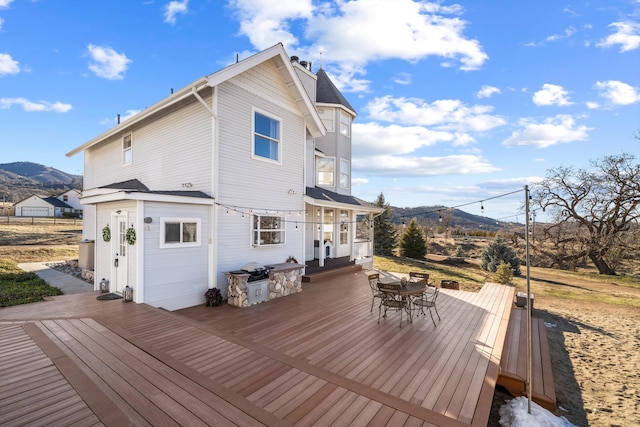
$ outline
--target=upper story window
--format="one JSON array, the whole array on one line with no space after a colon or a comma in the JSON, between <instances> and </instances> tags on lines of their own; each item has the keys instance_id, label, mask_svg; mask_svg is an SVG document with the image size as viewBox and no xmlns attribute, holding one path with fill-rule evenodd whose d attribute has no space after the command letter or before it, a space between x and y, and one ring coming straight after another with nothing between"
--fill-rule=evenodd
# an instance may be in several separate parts
<instances>
[{"instance_id":1,"label":"upper story window","mask_svg":"<svg viewBox=\"0 0 640 427\"><path fill-rule=\"evenodd\" d=\"M328 132L335 132L334 123L334 109L330 108L322 108L318 109L318 113L325 127Z\"/></svg>"},{"instance_id":2,"label":"upper story window","mask_svg":"<svg viewBox=\"0 0 640 427\"><path fill-rule=\"evenodd\" d=\"M323 157L317 159L316 163L317 173L317 185L326 186L334 186L335 159L330 157Z\"/></svg>"},{"instance_id":3,"label":"upper story window","mask_svg":"<svg viewBox=\"0 0 640 427\"><path fill-rule=\"evenodd\" d=\"M346 189L350 188L350 163L348 160L344 159L340 159L340 187L344 189Z\"/></svg>"},{"instance_id":4,"label":"upper story window","mask_svg":"<svg viewBox=\"0 0 640 427\"><path fill-rule=\"evenodd\" d=\"M253 216L252 237L252 242L254 246L261 246L283 244L285 243L285 221L279 216L255 215Z\"/></svg>"},{"instance_id":5,"label":"upper story window","mask_svg":"<svg viewBox=\"0 0 640 427\"><path fill-rule=\"evenodd\" d=\"M344 136L350 136L351 118L351 116L345 112L344 111L340 111L340 133Z\"/></svg>"},{"instance_id":6,"label":"upper story window","mask_svg":"<svg viewBox=\"0 0 640 427\"><path fill-rule=\"evenodd\" d=\"M200 246L200 228L200 219L196 218L160 218L160 248L181 247L187 247Z\"/></svg>"},{"instance_id":7,"label":"upper story window","mask_svg":"<svg viewBox=\"0 0 640 427\"><path fill-rule=\"evenodd\" d=\"M122 142L122 164L127 165L132 163L132 138L131 134L123 135Z\"/></svg>"},{"instance_id":8,"label":"upper story window","mask_svg":"<svg viewBox=\"0 0 640 427\"><path fill-rule=\"evenodd\" d=\"M272 118L258 112L254 112L254 130L253 155L278 162L280 161L281 143L281 123L279 119Z\"/></svg>"}]
</instances>

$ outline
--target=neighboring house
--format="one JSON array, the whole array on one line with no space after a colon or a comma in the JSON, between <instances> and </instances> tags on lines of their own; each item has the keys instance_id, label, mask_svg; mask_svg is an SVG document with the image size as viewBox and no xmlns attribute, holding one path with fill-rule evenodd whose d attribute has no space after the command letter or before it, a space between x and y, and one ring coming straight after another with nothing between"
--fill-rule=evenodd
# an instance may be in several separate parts
<instances>
[{"instance_id":1,"label":"neighboring house","mask_svg":"<svg viewBox=\"0 0 640 427\"><path fill-rule=\"evenodd\" d=\"M38 195L33 195L15 204L15 216L26 217L62 217L64 213L70 213L74 211L73 207L60 200L55 197L50 197Z\"/></svg>"},{"instance_id":2,"label":"neighboring house","mask_svg":"<svg viewBox=\"0 0 640 427\"><path fill-rule=\"evenodd\" d=\"M71 189L55 197L73 208L75 213L81 213L83 208L82 204L80 200L82 194L80 190L75 189Z\"/></svg>"},{"instance_id":3,"label":"neighboring house","mask_svg":"<svg viewBox=\"0 0 640 427\"><path fill-rule=\"evenodd\" d=\"M204 293L208 287L218 287L225 297L228 289L225 272L237 270L250 261L266 265L282 263L291 256L302 262L318 258L321 265L326 257L348 256L353 262L371 262L373 253L373 218L381 210L350 195L351 124L356 114L322 70L313 75L309 64L289 57L279 44L194 82L95 138L69 152L68 157L84 151L84 238L95 239L95 287L104 278L110 282L110 290L120 292L127 284L134 288L134 301L172 310L204 303Z\"/></svg>"}]
</instances>

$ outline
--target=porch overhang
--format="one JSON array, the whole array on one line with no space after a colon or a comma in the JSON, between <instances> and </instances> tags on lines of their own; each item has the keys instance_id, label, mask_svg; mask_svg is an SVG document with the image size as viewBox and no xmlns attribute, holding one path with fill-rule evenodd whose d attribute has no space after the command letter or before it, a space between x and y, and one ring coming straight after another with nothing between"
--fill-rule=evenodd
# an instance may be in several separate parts
<instances>
[{"instance_id":1,"label":"porch overhang","mask_svg":"<svg viewBox=\"0 0 640 427\"><path fill-rule=\"evenodd\" d=\"M130 200L139 201L146 201L170 203L194 204L199 205L214 205L215 201L212 197L198 191L190 192L152 191L145 192L133 190L111 189L98 189L86 191L81 199L82 205L88 205L118 201Z\"/></svg>"},{"instance_id":2,"label":"porch overhang","mask_svg":"<svg viewBox=\"0 0 640 427\"><path fill-rule=\"evenodd\" d=\"M329 208L344 209L360 212L377 214L382 213L384 209L353 196L341 194L317 187L307 187L304 198L305 203L314 206Z\"/></svg>"}]
</instances>

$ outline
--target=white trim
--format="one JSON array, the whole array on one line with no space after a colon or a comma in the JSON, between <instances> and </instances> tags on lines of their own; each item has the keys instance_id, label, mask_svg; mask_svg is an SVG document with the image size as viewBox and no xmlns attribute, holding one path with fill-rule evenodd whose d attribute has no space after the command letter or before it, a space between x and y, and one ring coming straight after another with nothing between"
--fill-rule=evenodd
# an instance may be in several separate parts
<instances>
[{"instance_id":1,"label":"white trim","mask_svg":"<svg viewBox=\"0 0 640 427\"><path fill-rule=\"evenodd\" d=\"M115 201L128 200L138 200L173 203L179 203L201 205L212 205L216 202L211 198L193 197L185 196L150 193L123 190L99 189L109 192L98 192L95 194L85 195L82 199L83 204L95 204Z\"/></svg>"}]
</instances>

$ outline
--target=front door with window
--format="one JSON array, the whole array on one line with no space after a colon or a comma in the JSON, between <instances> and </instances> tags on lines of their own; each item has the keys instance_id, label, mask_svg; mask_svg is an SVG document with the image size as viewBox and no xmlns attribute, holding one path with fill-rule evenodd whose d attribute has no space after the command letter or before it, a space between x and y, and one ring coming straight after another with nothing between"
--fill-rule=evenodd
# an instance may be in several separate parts
<instances>
[{"instance_id":1,"label":"front door with window","mask_svg":"<svg viewBox=\"0 0 640 427\"><path fill-rule=\"evenodd\" d=\"M121 292L123 291L127 284L128 268L127 255L128 257L128 248L126 240L127 220L125 215L118 215L114 217L114 232L111 240L112 246L112 274L113 282L110 287L112 291Z\"/></svg>"}]
</instances>

